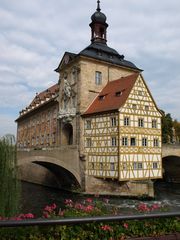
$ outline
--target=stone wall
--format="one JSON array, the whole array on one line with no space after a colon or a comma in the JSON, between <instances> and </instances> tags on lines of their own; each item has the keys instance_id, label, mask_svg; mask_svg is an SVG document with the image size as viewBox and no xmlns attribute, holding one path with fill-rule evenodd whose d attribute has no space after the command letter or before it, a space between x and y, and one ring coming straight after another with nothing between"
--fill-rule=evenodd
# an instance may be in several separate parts
<instances>
[{"instance_id":1,"label":"stone wall","mask_svg":"<svg viewBox=\"0 0 180 240\"><path fill-rule=\"evenodd\" d=\"M86 176L86 192L90 194L97 194L108 195L127 196L145 196L154 197L154 190L152 181L141 181L121 182L109 180L106 180L97 178L90 176Z\"/></svg>"},{"instance_id":2,"label":"stone wall","mask_svg":"<svg viewBox=\"0 0 180 240\"><path fill-rule=\"evenodd\" d=\"M17 160L18 158L18 166L22 168L23 170L23 165L25 168L29 166L27 165L34 162L41 164L42 163L51 164L58 167L59 166L70 172L77 180L81 186L81 180L83 177L82 175L84 171L81 170L82 165L80 165L78 148L75 144L75 146L67 146L56 148L48 148L40 150L33 150L27 149L23 151L18 151ZM37 177L38 175L38 171L42 171L37 169L39 168L38 167L34 170L37 171ZM41 178L40 174L39 172L39 178ZM41 173L44 174L46 173ZM25 175L24 178L26 177Z\"/></svg>"},{"instance_id":3,"label":"stone wall","mask_svg":"<svg viewBox=\"0 0 180 240\"><path fill-rule=\"evenodd\" d=\"M162 147L162 157L171 156L179 156L180 158L180 144L171 144L167 145L169 144L164 144Z\"/></svg>"}]
</instances>

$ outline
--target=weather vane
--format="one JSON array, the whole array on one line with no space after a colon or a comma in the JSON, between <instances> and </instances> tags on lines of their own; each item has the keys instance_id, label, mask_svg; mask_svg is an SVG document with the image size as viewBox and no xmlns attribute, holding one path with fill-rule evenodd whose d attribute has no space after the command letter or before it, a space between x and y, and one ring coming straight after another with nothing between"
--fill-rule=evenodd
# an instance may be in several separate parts
<instances>
[{"instance_id":1,"label":"weather vane","mask_svg":"<svg viewBox=\"0 0 180 240\"><path fill-rule=\"evenodd\" d=\"M101 11L100 6L100 0L98 0L97 3L97 11Z\"/></svg>"}]
</instances>

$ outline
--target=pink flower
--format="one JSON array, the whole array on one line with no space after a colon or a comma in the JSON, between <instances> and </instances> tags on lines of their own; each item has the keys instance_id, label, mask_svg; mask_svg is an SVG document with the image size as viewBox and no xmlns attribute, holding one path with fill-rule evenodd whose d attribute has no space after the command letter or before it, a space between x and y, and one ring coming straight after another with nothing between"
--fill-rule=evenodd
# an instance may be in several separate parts
<instances>
[{"instance_id":1,"label":"pink flower","mask_svg":"<svg viewBox=\"0 0 180 240\"><path fill-rule=\"evenodd\" d=\"M65 202L65 205L72 208L73 206L73 201L70 199L65 199L64 204Z\"/></svg>"},{"instance_id":2,"label":"pink flower","mask_svg":"<svg viewBox=\"0 0 180 240\"><path fill-rule=\"evenodd\" d=\"M76 203L74 207L76 208L74 209L83 210L84 208L84 206L82 204L78 203Z\"/></svg>"},{"instance_id":3,"label":"pink flower","mask_svg":"<svg viewBox=\"0 0 180 240\"><path fill-rule=\"evenodd\" d=\"M123 226L125 229L128 229L129 225L126 223L124 223Z\"/></svg>"},{"instance_id":4,"label":"pink flower","mask_svg":"<svg viewBox=\"0 0 180 240\"><path fill-rule=\"evenodd\" d=\"M27 219L33 219L34 217L35 216L31 213L28 213L27 215L26 213L24 217Z\"/></svg>"},{"instance_id":5,"label":"pink flower","mask_svg":"<svg viewBox=\"0 0 180 240\"><path fill-rule=\"evenodd\" d=\"M54 211L57 207L57 206L54 202L51 206L51 207Z\"/></svg>"},{"instance_id":6,"label":"pink flower","mask_svg":"<svg viewBox=\"0 0 180 240\"><path fill-rule=\"evenodd\" d=\"M142 203L138 206L138 210L141 212L149 212L151 209L146 205L148 204Z\"/></svg>"},{"instance_id":7,"label":"pink flower","mask_svg":"<svg viewBox=\"0 0 180 240\"><path fill-rule=\"evenodd\" d=\"M154 204L151 206L151 210L156 210L160 208L160 205L158 204Z\"/></svg>"},{"instance_id":8,"label":"pink flower","mask_svg":"<svg viewBox=\"0 0 180 240\"><path fill-rule=\"evenodd\" d=\"M93 199L92 198L88 198L87 197L86 202L91 203L93 202Z\"/></svg>"},{"instance_id":9,"label":"pink flower","mask_svg":"<svg viewBox=\"0 0 180 240\"><path fill-rule=\"evenodd\" d=\"M88 206L84 208L85 213L86 212L90 212L94 210L94 206L90 205L88 205Z\"/></svg>"},{"instance_id":10,"label":"pink flower","mask_svg":"<svg viewBox=\"0 0 180 240\"><path fill-rule=\"evenodd\" d=\"M101 229L105 231L112 231L112 228L108 225L103 225L105 226L101 226Z\"/></svg>"},{"instance_id":11,"label":"pink flower","mask_svg":"<svg viewBox=\"0 0 180 240\"><path fill-rule=\"evenodd\" d=\"M49 213L53 212L53 209L51 208L52 207L47 205L44 209L44 211L48 212Z\"/></svg>"},{"instance_id":12,"label":"pink flower","mask_svg":"<svg viewBox=\"0 0 180 240\"><path fill-rule=\"evenodd\" d=\"M43 217L45 218L49 218L49 214L47 212L43 212Z\"/></svg>"},{"instance_id":13,"label":"pink flower","mask_svg":"<svg viewBox=\"0 0 180 240\"><path fill-rule=\"evenodd\" d=\"M14 220L18 221L23 220L19 217L15 217Z\"/></svg>"}]
</instances>

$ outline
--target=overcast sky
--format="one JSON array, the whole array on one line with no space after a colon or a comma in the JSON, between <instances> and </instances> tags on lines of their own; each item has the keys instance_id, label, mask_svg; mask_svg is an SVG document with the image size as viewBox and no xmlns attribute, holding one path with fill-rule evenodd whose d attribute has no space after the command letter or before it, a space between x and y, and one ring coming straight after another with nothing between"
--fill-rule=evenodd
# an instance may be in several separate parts
<instances>
[{"instance_id":1,"label":"overcast sky","mask_svg":"<svg viewBox=\"0 0 180 240\"><path fill-rule=\"evenodd\" d=\"M95 12L96 6L96 0L4 0L0 0L0 136L9 133L16 134L16 125L13 121L19 116L19 111L30 103L36 92L40 92L58 81L58 75L54 70L58 65L64 52L67 51L77 53L90 44L90 30L89 25L91 15ZM138 67L144 70L143 74L148 85L159 107L167 112L171 113L172 117L180 120L180 0L110 0L101 0L101 9L106 15L109 26L108 31L108 45L114 48L121 54L125 55L125 59L133 62Z\"/></svg>"}]
</instances>

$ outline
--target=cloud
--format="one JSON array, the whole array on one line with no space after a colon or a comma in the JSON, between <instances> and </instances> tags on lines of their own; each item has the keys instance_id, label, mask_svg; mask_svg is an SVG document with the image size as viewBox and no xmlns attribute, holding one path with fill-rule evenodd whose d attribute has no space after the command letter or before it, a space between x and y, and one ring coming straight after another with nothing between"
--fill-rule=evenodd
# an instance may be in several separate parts
<instances>
[{"instance_id":1,"label":"cloud","mask_svg":"<svg viewBox=\"0 0 180 240\"><path fill-rule=\"evenodd\" d=\"M4 136L6 134L10 133L14 135L16 135L16 123L14 121L14 116L8 115L6 115L0 114L0 125L4 127L1 127L0 130L0 137Z\"/></svg>"},{"instance_id":2,"label":"cloud","mask_svg":"<svg viewBox=\"0 0 180 240\"><path fill-rule=\"evenodd\" d=\"M96 1L82 0L77 1L67 0L33 0L29 1L19 0L0 0L0 89L1 93L0 98L0 110L1 126L7 134L9 131L12 118L16 119L18 111L29 104L36 92L39 92L58 81L58 75L53 71L58 65L64 52L68 51L77 53L90 44L90 18L96 8ZM176 0L159 0L158 2L147 0L140 1L130 0L105 0L101 2L102 11L106 14L109 26L108 31L108 44L117 50L120 54L124 54L126 59L131 61L141 68L145 70L143 74L151 90L153 95L159 106L180 120L180 113L179 109L180 101L180 72L179 68L180 62L180 34L179 27L180 17L179 13L180 5L180 1ZM10 116L11 121L3 121ZM9 122L9 129L7 125L6 122Z\"/></svg>"}]
</instances>

